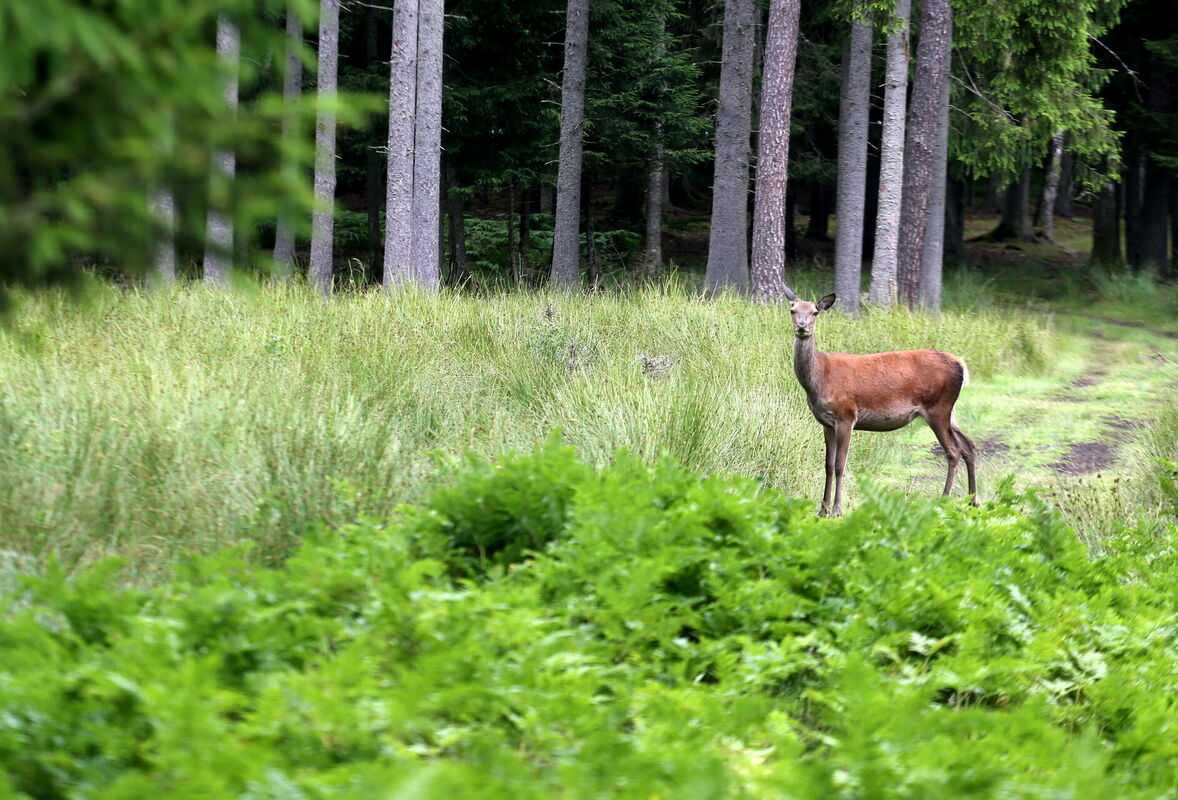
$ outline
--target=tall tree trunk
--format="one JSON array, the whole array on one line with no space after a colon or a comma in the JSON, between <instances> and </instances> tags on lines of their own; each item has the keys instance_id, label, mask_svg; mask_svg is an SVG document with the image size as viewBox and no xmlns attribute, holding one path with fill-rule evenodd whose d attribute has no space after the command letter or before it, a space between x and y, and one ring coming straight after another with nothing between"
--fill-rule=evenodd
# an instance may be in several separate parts
<instances>
[{"instance_id":1,"label":"tall tree trunk","mask_svg":"<svg viewBox=\"0 0 1178 800\"><path fill-rule=\"evenodd\" d=\"M336 182L335 157L336 120L334 107L336 94L339 34L339 0L321 0L320 7L315 173L314 180L315 206L313 215L310 257L310 275L313 283L325 296L332 293L333 274L334 197Z\"/></svg>"},{"instance_id":2,"label":"tall tree trunk","mask_svg":"<svg viewBox=\"0 0 1178 800\"><path fill-rule=\"evenodd\" d=\"M532 211L532 189L526 186L521 191L519 210L519 227L518 260L525 285L530 281L531 266L529 256L530 234L530 218Z\"/></svg>"},{"instance_id":3,"label":"tall tree trunk","mask_svg":"<svg viewBox=\"0 0 1178 800\"><path fill-rule=\"evenodd\" d=\"M386 289L414 280L416 276L412 260L413 238L414 124L416 112L418 14L418 0L395 0L394 8L390 65L390 88L385 240L383 268L383 284Z\"/></svg>"},{"instance_id":4,"label":"tall tree trunk","mask_svg":"<svg viewBox=\"0 0 1178 800\"><path fill-rule=\"evenodd\" d=\"M1124 217L1126 263L1132 269L1139 269L1142 265L1142 248L1141 225L1144 206L1145 162L1144 148L1138 137L1130 131L1127 135L1124 147L1125 158L1124 181L1122 185L1123 199L1121 207Z\"/></svg>"},{"instance_id":5,"label":"tall tree trunk","mask_svg":"<svg viewBox=\"0 0 1178 800\"><path fill-rule=\"evenodd\" d=\"M153 259L153 272L149 279L161 284L170 284L175 282L176 276L175 223L175 200L171 185L162 182L154 188L148 199L148 206L155 225L155 249ZM173 118L169 115L167 125L159 143L160 150L170 158L174 149L174 139Z\"/></svg>"},{"instance_id":6,"label":"tall tree trunk","mask_svg":"<svg viewBox=\"0 0 1178 800\"><path fill-rule=\"evenodd\" d=\"M965 257L964 234L964 223L967 201L967 183L963 180L956 177L947 181L947 194L945 214L944 252L945 258L961 262Z\"/></svg>"},{"instance_id":7,"label":"tall tree trunk","mask_svg":"<svg viewBox=\"0 0 1178 800\"><path fill-rule=\"evenodd\" d=\"M589 11L589 0L568 0L565 35L559 156L557 177L551 281L558 287L571 290L581 286L579 253L579 218L583 144L583 130Z\"/></svg>"},{"instance_id":8,"label":"tall tree trunk","mask_svg":"<svg viewBox=\"0 0 1178 800\"><path fill-rule=\"evenodd\" d=\"M1106 181L1096 195L1093 205L1093 239L1090 259L1092 263L1110 269L1120 269L1123 265L1120 237L1117 188L1113 181Z\"/></svg>"},{"instance_id":9,"label":"tall tree trunk","mask_svg":"<svg viewBox=\"0 0 1178 800\"><path fill-rule=\"evenodd\" d=\"M301 24L296 13L288 8L286 16L286 31L288 39L285 57L283 94L284 112L282 123L282 133L284 168L288 171L291 183L298 182L300 175L298 160L292 157L298 135L298 119L296 105L302 92L302 63L299 52L303 34ZM278 218L276 225L275 245L273 255L277 278L288 279L293 273L295 239L293 223L288 213L283 212Z\"/></svg>"},{"instance_id":10,"label":"tall tree trunk","mask_svg":"<svg viewBox=\"0 0 1178 800\"><path fill-rule=\"evenodd\" d=\"M412 261L417 282L425 289L438 290L440 282L439 238L441 233L440 198L443 39L443 0L419 0L417 72L414 159L413 229Z\"/></svg>"},{"instance_id":11,"label":"tall tree trunk","mask_svg":"<svg viewBox=\"0 0 1178 800\"><path fill-rule=\"evenodd\" d=\"M1146 169L1143 211L1141 221L1141 264L1143 268L1153 270L1161 279L1169 276L1169 254L1168 231L1170 219L1169 204L1170 175L1157 164L1152 164Z\"/></svg>"},{"instance_id":12,"label":"tall tree trunk","mask_svg":"<svg viewBox=\"0 0 1178 800\"><path fill-rule=\"evenodd\" d=\"M1073 200L1075 177L1075 159L1071 152L1065 147L1062 154L1060 179L1058 191L1056 197L1054 213L1058 217L1071 219L1075 216Z\"/></svg>"},{"instance_id":13,"label":"tall tree trunk","mask_svg":"<svg viewBox=\"0 0 1178 800\"><path fill-rule=\"evenodd\" d=\"M1054 220L1057 198L1062 171L1064 132L1060 131L1053 135L1050 147L1049 158L1039 210L1037 224L1041 231L1041 238L1048 242L1054 242Z\"/></svg>"},{"instance_id":14,"label":"tall tree trunk","mask_svg":"<svg viewBox=\"0 0 1178 800\"><path fill-rule=\"evenodd\" d=\"M381 162L381 155L377 147L369 145L365 149L365 201L367 217L367 266L371 274L375 275L381 258L381 247L380 212L382 205L382 179L385 171ZM365 24L365 38L366 66L370 70L379 63L378 30L375 10L370 6L364 6Z\"/></svg>"},{"instance_id":15,"label":"tall tree trunk","mask_svg":"<svg viewBox=\"0 0 1178 800\"><path fill-rule=\"evenodd\" d=\"M931 180L926 233L921 258L919 285L919 303L930 310L940 310L941 303L945 249L945 228L948 203L947 190L948 152L950 101L950 84L948 78L949 54L945 53L946 71L945 79L941 82L934 156L934 167Z\"/></svg>"},{"instance_id":16,"label":"tall tree trunk","mask_svg":"<svg viewBox=\"0 0 1178 800\"><path fill-rule=\"evenodd\" d=\"M1007 187L1002 217L997 227L989 234L989 238L997 241L1010 240L1026 242L1035 242L1036 238L1031 222L1029 197L1030 167L1025 167L1017 179Z\"/></svg>"},{"instance_id":17,"label":"tall tree trunk","mask_svg":"<svg viewBox=\"0 0 1178 800\"><path fill-rule=\"evenodd\" d=\"M463 196L456 182L456 173L452 164L446 163L447 213L449 225L448 245L449 253L449 272L447 282L449 286L461 286L467 284L470 280L465 241L464 210Z\"/></svg>"},{"instance_id":18,"label":"tall tree trunk","mask_svg":"<svg viewBox=\"0 0 1178 800\"><path fill-rule=\"evenodd\" d=\"M866 193L868 129L870 97L872 26L861 22L851 22L851 31L843 51L842 77L839 121L838 169L836 200L835 263L834 287L842 309L849 314L857 314L860 303L864 210Z\"/></svg>"},{"instance_id":19,"label":"tall tree trunk","mask_svg":"<svg viewBox=\"0 0 1178 800\"><path fill-rule=\"evenodd\" d=\"M897 0L895 13L901 28L887 37L883 126L881 136L881 158L879 196L870 290L871 301L876 305L888 307L897 301L897 256L902 197L905 124L906 120L905 111L908 69L908 21L910 10L910 0Z\"/></svg>"},{"instance_id":20,"label":"tall tree trunk","mask_svg":"<svg viewBox=\"0 0 1178 800\"><path fill-rule=\"evenodd\" d=\"M920 276L933 191L934 174L937 170L939 139L943 104L947 106L948 98L944 90L947 85L952 31L952 17L949 0L924 0L921 18L910 113L906 133L900 225L897 250L897 280L901 299L911 308L915 308L920 297ZM942 204L937 215L939 222L942 218L943 208ZM943 203L943 185L938 205Z\"/></svg>"},{"instance_id":21,"label":"tall tree trunk","mask_svg":"<svg viewBox=\"0 0 1178 800\"><path fill-rule=\"evenodd\" d=\"M642 262L642 274L644 278L652 279L663 273L662 232L664 191L666 169L662 143L656 140L647 169L645 193L645 221L644 248ZM656 125L656 137L661 135L662 125L660 121Z\"/></svg>"},{"instance_id":22,"label":"tall tree trunk","mask_svg":"<svg viewBox=\"0 0 1178 800\"><path fill-rule=\"evenodd\" d=\"M757 18L757 0L725 0L725 6L721 69L716 124L712 206L705 288L709 292L732 290L745 293L749 286L747 223L753 64Z\"/></svg>"},{"instance_id":23,"label":"tall tree trunk","mask_svg":"<svg viewBox=\"0 0 1178 800\"><path fill-rule=\"evenodd\" d=\"M222 285L227 284L232 264L234 233L230 212L233 180L235 175L235 152L231 147L214 153L214 162L223 182L219 191L213 191L207 218L206 233L207 243L203 266L204 280L207 284ZM230 114L235 116L238 104L238 82L240 51L240 36L237 25L221 14L217 22L217 48L218 58L226 72L224 91L225 102Z\"/></svg>"},{"instance_id":24,"label":"tall tree trunk","mask_svg":"<svg viewBox=\"0 0 1178 800\"><path fill-rule=\"evenodd\" d=\"M600 279L598 258L596 246L592 204L593 200L592 189L592 176L587 174L584 179L582 194L584 205L583 210L585 221L586 256L587 276L591 290L596 290Z\"/></svg>"},{"instance_id":25,"label":"tall tree trunk","mask_svg":"<svg viewBox=\"0 0 1178 800\"><path fill-rule=\"evenodd\" d=\"M800 0L771 0L763 71L760 128L758 140L757 175L752 241L752 291L755 299L779 303L785 296L784 269L785 198L787 186L790 125L800 9Z\"/></svg>"},{"instance_id":26,"label":"tall tree trunk","mask_svg":"<svg viewBox=\"0 0 1178 800\"><path fill-rule=\"evenodd\" d=\"M985 205L985 209L986 213L1002 213L1007 189L1009 184L1003 175L996 173L990 175L987 180L987 191Z\"/></svg>"}]
</instances>

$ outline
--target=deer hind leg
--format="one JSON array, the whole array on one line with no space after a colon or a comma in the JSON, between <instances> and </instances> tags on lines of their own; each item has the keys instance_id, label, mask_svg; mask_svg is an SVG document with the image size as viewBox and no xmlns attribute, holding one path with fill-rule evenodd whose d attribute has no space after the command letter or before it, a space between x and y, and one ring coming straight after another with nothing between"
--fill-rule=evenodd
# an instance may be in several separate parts
<instances>
[{"instance_id":1,"label":"deer hind leg","mask_svg":"<svg viewBox=\"0 0 1178 800\"><path fill-rule=\"evenodd\" d=\"M951 429L958 441L962 457L965 462L968 476L968 489L971 496L970 503L975 506L979 504L977 496L976 475L976 448L973 441L958 428L955 424L951 422Z\"/></svg>"},{"instance_id":2,"label":"deer hind leg","mask_svg":"<svg viewBox=\"0 0 1178 800\"><path fill-rule=\"evenodd\" d=\"M819 516L829 516L832 488L836 462L836 444L835 431L833 427L823 425L823 429L825 444L825 487Z\"/></svg>"},{"instance_id":3,"label":"deer hind leg","mask_svg":"<svg viewBox=\"0 0 1178 800\"><path fill-rule=\"evenodd\" d=\"M853 427L853 421L839 421L833 429L837 448L834 468L835 476L835 490L833 512L833 516L841 516L841 490Z\"/></svg>"},{"instance_id":4,"label":"deer hind leg","mask_svg":"<svg viewBox=\"0 0 1178 800\"><path fill-rule=\"evenodd\" d=\"M954 482L955 475L961 454L961 447L947 415L937 415L929 414L926 419L945 453L947 461L947 476L943 494L946 496L950 495ZM967 460L967 469L972 473Z\"/></svg>"}]
</instances>

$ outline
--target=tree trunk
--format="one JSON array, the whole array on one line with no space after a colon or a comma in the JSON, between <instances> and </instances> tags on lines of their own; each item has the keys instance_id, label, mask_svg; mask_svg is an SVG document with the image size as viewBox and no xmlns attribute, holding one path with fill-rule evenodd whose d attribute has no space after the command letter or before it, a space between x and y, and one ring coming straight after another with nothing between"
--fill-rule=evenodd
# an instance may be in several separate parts
<instances>
[{"instance_id":1,"label":"tree trunk","mask_svg":"<svg viewBox=\"0 0 1178 800\"><path fill-rule=\"evenodd\" d=\"M418 0L395 0L394 7L390 64L390 87L385 240L383 270L383 284L386 289L414 280L416 276L412 263L413 239L414 123L416 112L418 9Z\"/></svg>"},{"instance_id":2,"label":"tree trunk","mask_svg":"<svg viewBox=\"0 0 1178 800\"><path fill-rule=\"evenodd\" d=\"M591 290L596 290L600 279L599 268L596 246L592 204L593 200L592 191L592 177L586 174L582 191L584 207L586 250L586 261L588 282Z\"/></svg>"},{"instance_id":3,"label":"tree trunk","mask_svg":"<svg viewBox=\"0 0 1178 800\"><path fill-rule=\"evenodd\" d=\"M921 272L933 193L934 175L938 168L939 143L943 105L947 106L948 98L944 90L947 85L952 31L952 17L949 0L924 0L913 84L911 108L906 132L900 224L897 249L897 279L900 296L909 308L915 308L920 298ZM943 182L936 215L939 224L943 217Z\"/></svg>"},{"instance_id":4,"label":"tree trunk","mask_svg":"<svg viewBox=\"0 0 1178 800\"><path fill-rule=\"evenodd\" d=\"M300 180L300 174L297 159L292 158L298 135L298 117L295 107L302 92L302 63L299 52L302 39L302 28L297 15L289 8L286 15L286 31L288 39L285 58L283 95L284 109L282 124L283 158L292 185ZM282 213L277 220L274 253L276 276L288 280L293 273L295 238L292 221L288 213Z\"/></svg>"},{"instance_id":5,"label":"tree trunk","mask_svg":"<svg viewBox=\"0 0 1178 800\"><path fill-rule=\"evenodd\" d=\"M1026 242L1033 242L1037 240L1031 223L1029 197L1030 167L1025 167L1017 179L1008 186L1006 191L1003 214L998 226L989 234L989 238L996 241L1011 240Z\"/></svg>"},{"instance_id":6,"label":"tree trunk","mask_svg":"<svg viewBox=\"0 0 1178 800\"><path fill-rule=\"evenodd\" d=\"M810 212L807 231L807 237L814 241L823 242L830 241L829 230L830 205L829 200L829 187L820 181L816 180L811 182L810 193Z\"/></svg>"},{"instance_id":7,"label":"tree trunk","mask_svg":"<svg viewBox=\"0 0 1178 800\"><path fill-rule=\"evenodd\" d=\"M519 209L519 230L518 259L520 270L526 286L530 280L531 266L529 256L530 234L530 218L532 211L532 190L525 186L521 193Z\"/></svg>"},{"instance_id":8,"label":"tree trunk","mask_svg":"<svg viewBox=\"0 0 1178 800\"><path fill-rule=\"evenodd\" d=\"M175 217L175 198L170 185L160 184L155 187L148 199L148 206L155 225L154 237L155 247L151 279L162 284L174 283L176 278ZM171 116L165 133L161 138L159 144L161 152L169 158L173 157L174 145L174 132Z\"/></svg>"},{"instance_id":9,"label":"tree trunk","mask_svg":"<svg viewBox=\"0 0 1178 800\"><path fill-rule=\"evenodd\" d=\"M752 291L755 299L779 303L785 296L784 268L785 199L787 186L790 125L800 10L800 0L771 0L763 71L760 128L758 140L757 176L752 238Z\"/></svg>"},{"instance_id":10,"label":"tree trunk","mask_svg":"<svg viewBox=\"0 0 1178 800\"><path fill-rule=\"evenodd\" d=\"M381 246L380 213L382 202L382 178L385 171L382 166L379 149L371 145L365 148L365 188L367 223L367 266L371 274L375 274L381 259ZM366 64L369 69L379 63L378 34L375 9L366 5L364 9L365 23L365 34Z\"/></svg>"},{"instance_id":11,"label":"tree trunk","mask_svg":"<svg viewBox=\"0 0 1178 800\"><path fill-rule=\"evenodd\" d=\"M965 258L964 233L964 223L967 201L967 183L963 180L956 177L947 181L947 194L945 214L944 254L946 259L962 262Z\"/></svg>"},{"instance_id":12,"label":"tree trunk","mask_svg":"<svg viewBox=\"0 0 1178 800\"><path fill-rule=\"evenodd\" d=\"M1059 189L1062 170L1064 133L1061 131L1052 136L1049 158L1039 210L1037 224L1041 231L1041 236L1044 241L1054 242L1054 220L1057 194Z\"/></svg>"},{"instance_id":13,"label":"tree trunk","mask_svg":"<svg viewBox=\"0 0 1178 800\"><path fill-rule=\"evenodd\" d=\"M834 287L843 311L850 314L858 314L860 299L865 196L866 192L868 128L870 97L872 26L861 22L852 22L850 35L844 47L839 122L838 169L836 197L835 268Z\"/></svg>"},{"instance_id":14,"label":"tree trunk","mask_svg":"<svg viewBox=\"0 0 1178 800\"><path fill-rule=\"evenodd\" d=\"M659 121L656 125L656 139L647 169L645 195L645 240L642 264L642 276L647 279L653 279L663 273L662 234L664 177L666 172L662 144L657 139L661 135L662 125Z\"/></svg>"},{"instance_id":15,"label":"tree trunk","mask_svg":"<svg viewBox=\"0 0 1178 800\"><path fill-rule=\"evenodd\" d=\"M1008 183L1001 174L996 173L988 176L987 187L987 192L985 206L986 213L996 213L1000 214L1003 210Z\"/></svg>"},{"instance_id":16,"label":"tree trunk","mask_svg":"<svg viewBox=\"0 0 1178 800\"><path fill-rule=\"evenodd\" d=\"M232 264L234 233L232 220L229 215L236 161L234 149L218 150L214 155L215 170L221 173L222 191L213 191L208 212L206 236L207 243L203 266L204 280L208 285L227 285ZM226 72L224 95L226 105L231 116L236 114L238 103L238 81L240 50L240 35L237 26L223 15L218 17L217 28L217 48L218 58Z\"/></svg>"},{"instance_id":17,"label":"tree trunk","mask_svg":"<svg viewBox=\"0 0 1178 800\"><path fill-rule=\"evenodd\" d=\"M1170 176L1158 164L1152 164L1146 169L1143 209L1140 232L1141 238L1141 267L1154 271L1160 279L1169 276L1169 254L1168 231L1170 219L1169 202Z\"/></svg>"},{"instance_id":18,"label":"tree trunk","mask_svg":"<svg viewBox=\"0 0 1178 800\"><path fill-rule=\"evenodd\" d=\"M1090 261L1107 269L1120 269L1123 265L1120 238L1117 187L1112 181L1106 181L1094 198L1093 209L1093 237Z\"/></svg>"},{"instance_id":19,"label":"tree trunk","mask_svg":"<svg viewBox=\"0 0 1178 800\"><path fill-rule=\"evenodd\" d=\"M879 196L870 290L871 301L877 305L887 307L895 304L897 295L897 255L902 195L905 124L905 109L908 68L908 19L910 11L910 0L897 0L896 12L901 27L897 32L888 36L887 43L883 126L881 136L881 158Z\"/></svg>"},{"instance_id":20,"label":"tree trunk","mask_svg":"<svg viewBox=\"0 0 1178 800\"><path fill-rule=\"evenodd\" d=\"M412 263L417 282L423 288L437 291L440 283L440 254L439 239L441 231L440 201L443 37L443 0L419 0L416 105L414 146L413 224Z\"/></svg>"},{"instance_id":21,"label":"tree trunk","mask_svg":"<svg viewBox=\"0 0 1178 800\"><path fill-rule=\"evenodd\" d=\"M1054 216L1071 219L1075 216L1073 200L1075 176L1074 163L1074 157L1070 151L1065 148L1062 153L1060 181L1055 203Z\"/></svg>"},{"instance_id":22,"label":"tree trunk","mask_svg":"<svg viewBox=\"0 0 1178 800\"><path fill-rule=\"evenodd\" d=\"M748 245L748 196L753 64L757 17L757 0L726 0L725 5L722 56L716 124L712 205L708 255L705 277L705 289L710 293L732 290L745 293L749 286Z\"/></svg>"},{"instance_id":23,"label":"tree trunk","mask_svg":"<svg viewBox=\"0 0 1178 800\"><path fill-rule=\"evenodd\" d=\"M1141 223L1144 205L1144 150L1139 140L1131 132L1126 136L1124 180L1122 190L1124 195L1121 207L1125 222L1125 253L1128 266L1135 270L1142 266Z\"/></svg>"},{"instance_id":24,"label":"tree trunk","mask_svg":"<svg viewBox=\"0 0 1178 800\"><path fill-rule=\"evenodd\" d=\"M310 258L310 274L313 284L325 295L330 295L333 287L333 260L334 196L336 183L335 146L336 123L334 106L336 93L339 37L339 0L321 0L320 9L315 173L314 180L315 205L312 228Z\"/></svg>"},{"instance_id":25,"label":"tree trunk","mask_svg":"<svg viewBox=\"0 0 1178 800\"><path fill-rule=\"evenodd\" d=\"M557 287L570 290L579 288L581 282L579 252L579 219L583 142L583 131L589 9L589 0L568 0L565 35L559 156L556 193L552 265L550 279Z\"/></svg>"},{"instance_id":26,"label":"tree trunk","mask_svg":"<svg viewBox=\"0 0 1178 800\"><path fill-rule=\"evenodd\" d=\"M448 246L449 250L449 273L447 283L451 286L461 286L469 283L471 277L469 272L465 241L464 210L463 197L456 184L456 175L453 166L448 163L446 169L448 191L446 195L448 208L447 213L449 224Z\"/></svg>"},{"instance_id":27,"label":"tree trunk","mask_svg":"<svg viewBox=\"0 0 1178 800\"><path fill-rule=\"evenodd\" d=\"M949 56L946 52L945 57L946 74L941 82L934 156L934 166L929 192L930 198L928 208L927 225L921 257L919 285L919 302L926 308L936 311L940 309L941 303L945 249L945 228L948 203L947 191L948 148L950 107Z\"/></svg>"}]
</instances>

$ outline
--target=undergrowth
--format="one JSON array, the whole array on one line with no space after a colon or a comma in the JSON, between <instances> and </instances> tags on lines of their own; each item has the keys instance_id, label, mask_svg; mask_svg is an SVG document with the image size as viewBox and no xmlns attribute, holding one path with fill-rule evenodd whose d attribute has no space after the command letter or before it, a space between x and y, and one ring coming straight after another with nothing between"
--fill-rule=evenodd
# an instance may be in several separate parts
<instances>
[{"instance_id":1,"label":"undergrowth","mask_svg":"<svg viewBox=\"0 0 1178 800\"><path fill-rule=\"evenodd\" d=\"M305 531L320 523L339 524L359 514L383 514L395 503L420 499L437 483L436 454L489 453L528 447L557 427L587 462L601 465L622 447L653 461L666 452L693 470L738 472L794 494L813 494L822 470L821 438L792 372L792 340L783 310L728 297L704 302L671 284L623 295L494 294L487 296L341 293L328 302L299 286L220 292L189 286L150 295L102 288L81 307L52 295L26 297L0 335L0 522L4 548L37 555L55 553L70 565L113 553L126 555L131 569L151 573L183 554L250 540L256 559L282 559ZM966 314L949 311L940 315L868 313L857 319L825 314L817 336L823 349L859 352L934 346L965 357L974 376L1043 369L1053 345L1042 321L984 310ZM888 446L881 436L856 441L857 463L870 464L874 447ZM825 288L802 281L797 290L816 297ZM336 488L342 480L352 488L343 503Z\"/></svg>"},{"instance_id":2,"label":"undergrowth","mask_svg":"<svg viewBox=\"0 0 1178 800\"><path fill-rule=\"evenodd\" d=\"M1178 786L1178 705L1178 571L1173 528L1125 532L1094 558L1044 502L1005 483L982 509L873 491L843 520L818 520L811 507L744 477L696 474L667 459L651 462L623 453L598 472L552 440L528 454L450 465L442 488L387 520L362 517L338 527L317 527L280 568L264 568L235 550L191 561L175 578L146 590L120 587L117 562L91 566L71 578L53 563L0 598L0 797L344 798L360 797L665 798L1157 798Z\"/></svg>"}]
</instances>

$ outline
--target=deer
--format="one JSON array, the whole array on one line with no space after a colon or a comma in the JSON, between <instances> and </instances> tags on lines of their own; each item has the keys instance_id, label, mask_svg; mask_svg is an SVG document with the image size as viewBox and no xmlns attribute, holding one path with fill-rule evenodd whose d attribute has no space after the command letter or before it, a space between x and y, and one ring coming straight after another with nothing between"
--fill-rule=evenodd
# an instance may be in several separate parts
<instances>
[{"instance_id":1,"label":"deer","mask_svg":"<svg viewBox=\"0 0 1178 800\"><path fill-rule=\"evenodd\" d=\"M952 411L962 389L969 382L969 371L963 359L935 349L856 354L817 351L814 328L819 314L831 308L837 299L834 293L822 297L817 303L801 300L786 286L795 341L794 370L815 419L822 425L825 441L825 487L819 516L840 516L843 477L853 430L886 432L903 428L919 415L928 423L945 453L948 470L943 495L951 494L959 461L965 460L971 505L978 506L975 467L976 447L955 423Z\"/></svg>"}]
</instances>

